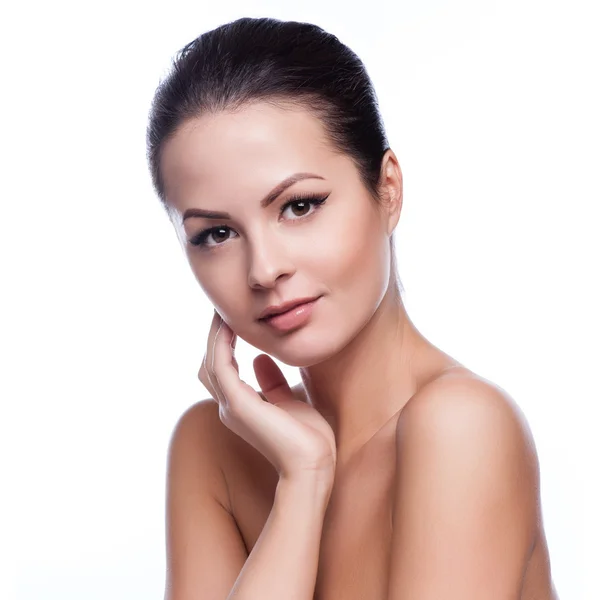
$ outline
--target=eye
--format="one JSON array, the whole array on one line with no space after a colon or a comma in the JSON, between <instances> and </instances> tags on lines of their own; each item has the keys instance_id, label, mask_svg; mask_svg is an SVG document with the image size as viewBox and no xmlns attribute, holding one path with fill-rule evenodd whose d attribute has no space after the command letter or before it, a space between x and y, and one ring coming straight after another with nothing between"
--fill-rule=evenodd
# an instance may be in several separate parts
<instances>
[{"instance_id":1,"label":"eye","mask_svg":"<svg viewBox=\"0 0 600 600\"><path fill-rule=\"evenodd\" d=\"M312 206L315 208L314 213L325 202L328 196L322 197L323 196L303 195L296 195L283 205L280 212L282 214L290 207L295 205L300 207L301 211L308 207ZM301 214L298 218L304 218L308 214ZM295 221L299 219L291 219Z\"/></svg>"},{"instance_id":2,"label":"eye","mask_svg":"<svg viewBox=\"0 0 600 600\"><path fill-rule=\"evenodd\" d=\"M228 238L228 232L234 231L226 225L220 225L202 231L189 239L189 243L194 246L197 246L203 249L210 249L223 244ZM305 213L289 220L297 221L307 217L321 208L327 199L329 194L325 196L303 195L297 195L293 197L281 207L280 213L281 215L290 207L295 206ZM306 213L307 207L309 208L314 206L314 210L310 211ZM208 243L211 238L217 242L212 244Z\"/></svg>"},{"instance_id":3,"label":"eye","mask_svg":"<svg viewBox=\"0 0 600 600\"><path fill-rule=\"evenodd\" d=\"M209 237L214 235L217 237L223 236L223 232L232 231L230 228L224 225L222 225L212 228L203 230L194 236L189 240L189 243L194 246L207 247L212 247L216 245L220 245L223 239L215 244L208 244L207 241ZM225 241L227 239L225 236Z\"/></svg>"}]
</instances>

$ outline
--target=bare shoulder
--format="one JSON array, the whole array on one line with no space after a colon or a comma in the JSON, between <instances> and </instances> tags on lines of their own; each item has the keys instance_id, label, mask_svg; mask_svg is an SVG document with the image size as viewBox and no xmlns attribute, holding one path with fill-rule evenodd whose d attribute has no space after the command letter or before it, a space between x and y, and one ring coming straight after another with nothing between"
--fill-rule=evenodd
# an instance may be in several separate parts
<instances>
[{"instance_id":1,"label":"bare shoulder","mask_svg":"<svg viewBox=\"0 0 600 600\"><path fill-rule=\"evenodd\" d=\"M225 441L223 438L233 439L239 437L228 429L221 420L219 403L213 397L208 397L195 403L185 410L183 414L179 417L176 428L182 427L201 431L204 435L209 437L215 443L221 443Z\"/></svg>"},{"instance_id":2,"label":"bare shoulder","mask_svg":"<svg viewBox=\"0 0 600 600\"><path fill-rule=\"evenodd\" d=\"M463 427L467 427L483 436L493 434L505 438L505 443L519 442L524 457L538 464L533 437L527 420L520 406L505 389L465 368L444 372L426 384L407 404L402 411L398 423L397 432L408 425L427 426L440 431Z\"/></svg>"},{"instance_id":3,"label":"bare shoulder","mask_svg":"<svg viewBox=\"0 0 600 600\"><path fill-rule=\"evenodd\" d=\"M498 385L466 369L460 369L443 374L426 385L407 403L399 417L396 429L396 446L401 462L413 460L446 471L480 473L482 487L495 486L512 491L521 503L519 510L524 511L522 523L530 530L533 540L537 537L540 520L539 491L540 476L538 455L531 430L523 411L509 393Z\"/></svg>"},{"instance_id":4,"label":"bare shoulder","mask_svg":"<svg viewBox=\"0 0 600 600\"><path fill-rule=\"evenodd\" d=\"M521 408L515 400L505 389L465 368L443 373L425 386L408 402L400 414L396 428L396 446L410 456L406 445L418 447L427 452L431 459L440 462L446 460L467 466L474 455L494 466L492 472L497 481L502 480L519 481L522 498L531 509L531 519L537 522L539 507L539 462L534 439L528 422Z\"/></svg>"},{"instance_id":5,"label":"bare shoulder","mask_svg":"<svg viewBox=\"0 0 600 600\"><path fill-rule=\"evenodd\" d=\"M177 426L179 426L184 423L194 422L197 424L203 423L207 420L218 418L218 413L219 407L217 402L212 398L206 398L197 402L196 402L187 408L178 419Z\"/></svg>"},{"instance_id":6,"label":"bare shoulder","mask_svg":"<svg viewBox=\"0 0 600 600\"><path fill-rule=\"evenodd\" d=\"M196 469L201 465L203 472L210 473L211 488L225 508L231 512L229 483L231 479L258 452L244 440L232 431L221 421L219 404L211 396L195 403L185 410L176 423L171 439L169 453L171 454L179 449L179 454L185 461L196 464Z\"/></svg>"},{"instance_id":7,"label":"bare shoulder","mask_svg":"<svg viewBox=\"0 0 600 600\"><path fill-rule=\"evenodd\" d=\"M395 532L392 545L392 574L389 588L401 597L450 597L446 590L453 590L452 598L477 597L482 589L488 590L490 598L517 598L539 534L539 477L536 450L528 424L519 406L504 389L466 370L457 370L434 379L418 391L403 408L396 426L396 478L394 514Z\"/></svg>"},{"instance_id":8,"label":"bare shoulder","mask_svg":"<svg viewBox=\"0 0 600 600\"><path fill-rule=\"evenodd\" d=\"M197 402L186 409L177 420L171 438L169 449L169 455L171 456L177 453L185 462L195 464L194 471L201 463L204 473L211 473L212 489L222 502L226 497L226 488L224 480L220 475L221 466L218 460L223 443L223 435L220 430L225 427L220 420L218 403L211 398L208 398Z\"/></svg>"},{"instance_id":9,"label":"bare shoulder","mask_svg":"<svg viewBox=\"0 0 600 600\"><path fill-rule=\"evenodd\" d=\"M178 420L174 430L173 439L177 437L188 437L197 440L198 445L216 461L217 457L221 456L226 447L237 440L243 441L224 425L220 418L218 402L211 397L209 397L195 403L185 410ZM175 435L180 432L179 436Z\"/></svg>"},{"instance_id":10,"label":"bare shoulder","mask_svg":"<svg viewBox=\"0 0 600 600\"><path fill-rule=\"evenodd\" d=\"M218 404L210 398L196 403L190 407L179 417L171 437L168 460L166 494L166 532L167 568L165 584L165 600L188 599L191 589L200 597L209 599L224 598L230 591L248 556L244 541L239 531L231 510L228 487L224 474L221 449L224 438L222 432Z\"/></svg>"},{"instance_id":11,"label":"bare shoulder","mask_svg":"<svg viewBox=\"0 0 600 600\"><path fill-rule=\"evenodd\" d=\"M175 428L173 439L189 439L190 452L197 454L201 453L205 463L209 463L213 472L220 475L221 483L217 488L223 501L230 502L229 489L230 485L234 485L239 475L254 467L261 468L268 468L269 462L252 446L242 438L228 428L221 420L219 403L210 396L190 406L180 417ZM300 400L301 390L296 389L295 394ZM226 507L231 510L230 503Z\"/></svg>"},{"instance_id":12,"label":"bare shoulder","mask_svg":"<svg viewBox=\"0 0 600 600\"><path fill-rule=\"evenodd\" d=\"M172 436L172 441L182 438L188 438L196 441L198 445L206 449L216 442L218 433L220 420L218 403L212 397L198 401L186 409L177 420Z\"/></svg>"}]
</instances>

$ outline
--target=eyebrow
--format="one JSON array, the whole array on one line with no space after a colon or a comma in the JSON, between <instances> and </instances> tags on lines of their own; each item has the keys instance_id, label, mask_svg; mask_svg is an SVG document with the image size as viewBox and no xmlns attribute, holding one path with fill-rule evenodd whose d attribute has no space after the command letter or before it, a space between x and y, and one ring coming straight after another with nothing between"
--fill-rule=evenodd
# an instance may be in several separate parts
<instances>
[{"instance_id":1,"label":"eyebrow","mask_svg":"<svg viewBox=\"0 0 600 600\"><path fill-rule=\"evenodd\" d=\"M261 208L265 208L277 199L279 195L289 187L297 182L305 179L314 178L324 180L324 177L311 173L302 173L296 173L288 177L281 182L274 188L261 200L260 204ZM195 217L199 218L216 219L231 219L230 213L224 212L210 211L196 208L189 208L184 213L182 219L182 224L186 219Z\"/></svg>"}]
</instances>

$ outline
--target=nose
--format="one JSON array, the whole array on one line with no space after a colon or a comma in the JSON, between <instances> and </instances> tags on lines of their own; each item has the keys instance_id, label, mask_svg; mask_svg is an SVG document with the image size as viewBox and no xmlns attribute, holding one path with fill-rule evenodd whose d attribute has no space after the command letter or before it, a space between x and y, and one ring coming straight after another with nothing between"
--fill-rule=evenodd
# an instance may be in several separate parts
<instances>
[{"instance_id":1,"label":"nose","mask_svg":"<svg viewBox=\"0 0 600 600\"><path fill-rule=\"evenodd\" d=\"M258 239L255 239L249 243L248 258L249 263L248 274L248 283L251 288L273 288L278 280L282 277L291 275L295 272L295 268L281 240L273 232L263 231Z\"/></svg>"}]
</instances>

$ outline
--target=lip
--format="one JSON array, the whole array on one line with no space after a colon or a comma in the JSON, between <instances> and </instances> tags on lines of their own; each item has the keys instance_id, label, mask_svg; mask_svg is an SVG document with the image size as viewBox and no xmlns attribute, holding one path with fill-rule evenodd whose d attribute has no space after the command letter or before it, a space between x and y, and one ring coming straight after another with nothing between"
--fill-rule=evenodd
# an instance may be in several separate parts
<instances>
[{"instance_id":1,"label":"lip","mask_svg":"<svg viewBox=\"0 0 600 600\"><path fill-rule=\"evenodd\" d=\"M317 297L302 297L304 298L299 298L285 302L280 305L272 305L263 310L259 316L257 320L263 320L271 317L288 311L297 306L311 302L319 298Z\"/></svg>"},{"instance_id":2,"label":"lip","mask_svg":"<svg viewBox=\"0 0 600 600\"><path fill-rule=\"evenodd\" d=\"M285 312L268 317L259 320L280 332L287 332L302 326L306 324L310 319L314 308L320 297L317 297L301 304L297 305Z\"/></svg>"}]
</instances>

